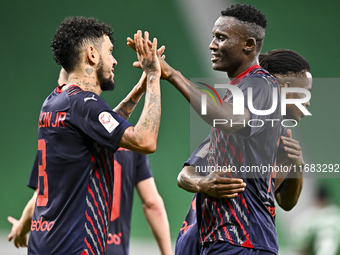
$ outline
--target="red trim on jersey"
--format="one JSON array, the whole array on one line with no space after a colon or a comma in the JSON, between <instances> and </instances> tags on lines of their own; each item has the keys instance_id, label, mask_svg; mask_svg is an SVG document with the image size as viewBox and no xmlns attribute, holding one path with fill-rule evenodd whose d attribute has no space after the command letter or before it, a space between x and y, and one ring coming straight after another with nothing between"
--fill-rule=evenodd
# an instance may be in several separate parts
<instances>
[{"instance_id":1,"label":"red trim on jersey","mask_svg":"<svg viewBox=\"0 0 340 255\"><path fill-rule=\"evenodd\" d=\"M90 250L92 254L95 254L91 246L87 241L86 237L85 236L84 241L86 244L86 245ZM82 253L83 254L85 251ZM87 254L86 252L85 254Z\"/></svg>"},{"instance_id":2,"label":"red trim on jersey","mask_svg":"<svg viewBox=\"0 0 340 255\"><path fill-rule=\"evenodd\" d=\"M228 229L227 230L226 226L223 226L223 229L225 233L225 235L230 243L233 244L234 244L234 243L231 237L230 237ZM215 205L217 209L219 217L220 217L221 223L220 225L224 224L223 223L223 218L220 212L220 210L215 200Z\"/></svg>"},{"instance_id":3,"label":"red trim on jersey","mask_svg":"<svg viewBox=\"0 0 340 255\"><path fill-rule=\"evenodd\" d=\"M57 86L56 91L58 94L62 93L63 92L62 88L67 84L62 84L64 85Z\"/></svg>"},{"instance_id":4,"label":"red trim on jersey","mask_svg":"<svg viewBox=\"0 0 340 255\"><path fill-rule=\"evenodd\" d=\"M248 236L247 232L246 232L244 227L241 223L232 207L230 202L228 200L228 203L227 203L232 214L237 222L241 228L242 231L245 236Z\"/></svg>"},{"instance_id":5,"label":"red trim on jersey","mask_svg":"<svg viewBox=\"0 0 340 255\"><path fill-rule=\"evenodd\" d=\"M86 209L85 214L87 219L90 223L95 233L99 244L101 249L102 254L103 252L103 247L99 237L97 229L96 229L92 220L87 213L87 211Z\"/></svg>"},{"instance_id":6,"label":"red trim on jersey","mask_svg":"<svg viewBox=\"0 0 340 255\"><path fill-rule=\"evenodd\" d=\"M96 177L98 180L99 186L104 198L106 210L108 212L110 211L108 206L106 198L104 189L100 180L100 177L97 170L95 173ZM108 218L110 218L109 215Z\"/></svg>"},{"instance_id":7,"label":"red trim on jersey","mask_svg":"<svg viewBox=\"0 0 340 255\"><path fill-rule=\"evenodd\" d=\"M257 68L261 68L262 67L258 65L254 65L250 67L246 70L240 74L231 81L230 82L229 84L231 85L235 85L243 79L246 75L252 71Z\"/></svg>"},{"instance_id":8,"label":"red trim on jersey","mask_svg":"<svg viewBox=\"0 0 340 255\"><path fill-rule=\"evenodd\" d=\"M105 239L107 238L106 235L106 230L103 217L99 208L98 202L96 200L93 192L89 187L88 185L88 191L92 197L94 202L100 218L102 223L103 228L104 226L104 231Z\"/></svg>"},{"instance_id":9,"label":"red trim on jersey","mask_svg":"<svg viewBox=\"0 0 340 255\"><path fill-rule=\"evenodd\" d=\"M103 165L104 165L105 172L105 176L107 180L107 182L106 182L109 186L109 190L111 190L110 179L108 175L108 173L105 158L101 147L100 151ZM108 206L107 201L104 190L103 190L99 175L97 176L100 186L101 184L101 188L102 192L105 202L106 209L108 213L108 218L110 218L110 210ZM109 192L109 196L111 202L112 199L111 196L111 192ZM114 166L113 167L114 169ZM97 175L97 172L96 173Z\"/></svg>"},{"instance_id":10,"label":"red trim on jersey","mask_svg":"<svg viewBox=\"0 0 340 255\"><path fill-rule=\"evenodd\" d=\"M250 248L254 248L249 238L245 241L245 242L240 245L243 247Z\"/></svg>"},{"instance_id":11,"label":"red trim on jersey","mask_svg":"<svg viewBox=\"0 0 340 255\"><path fill-rule=\"evenodd\" d=\"M246 208L249 214L250 212L247 205L246 200L245 200L243 196L242 198L242 196L239 192L238 196L242 203Z\"/></svg>"}]
</instances>

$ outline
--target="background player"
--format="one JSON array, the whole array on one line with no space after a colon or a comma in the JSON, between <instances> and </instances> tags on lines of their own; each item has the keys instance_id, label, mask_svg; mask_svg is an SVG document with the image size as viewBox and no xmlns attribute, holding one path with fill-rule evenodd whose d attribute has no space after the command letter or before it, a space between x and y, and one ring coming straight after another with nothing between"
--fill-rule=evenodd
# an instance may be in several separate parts
<instances>
[{"instance_id":1,"label":"background player","mask_svg":"<svg viewBox=\"0 0 340 255\"><path fill-rule=\"evenodd\" d=\"M270 72L277 80L281 88L291 87L294 88L302 88L311 91L312 87L312 77L310 69L310 64L300 55L298 53L291 50L283 49L278 49L276 50L269 51L265 54L261 54L259 58L261 66ZM303 171L291 171L286 177L286 173L277 173L275 185L275 197L278 204L281 208L287 211L292 209L297 204L303 185ZM278 160L278 164L288 165L292 164L303 169L305 164L300 147L299 142L291 138L293 134L289 128L286 135L282 131L281 139L282 143L279 147ZM285 119L292 119L298 122L305 116L294 104L287 104ZM304 93L286 93L286 98L291 99L305 97ZM301 104L307 109L310 105L310 101Z\"/></svg>"},{"instance_id":2,"label":"background player","mask_svg":"<svg viewBox=\"0 0 340 255\"><path fill-rule=\"evenodd\" d=\"M245 183L240 179L236 179L224 178L217 174L211 175L209 177L202 177L194 170L193 165L201 166L205 164L208 151L208 145L210 141L209 136L194 152L185 164L178 177L178 183L180 187L190 192L205 192L217 197L232 198L245 189ZM294 51L282 49L267 52L266 54L260 54L259 58L261 66L271 72L278 80L280 87L300 87L311 90L312 82L310 71L310 66L307 60ZM177 239L175 254L199 254L200 250L198 243L198 235L196 221L196 212L197 196L195 194ZM285 181L281 184L282 180L287 176L282 176L275 184L275 197L280 207L286 210L292 209L296 204L300 195L303 181L301 172L297 173L292 172ZM291 137L291 132L289 129L287 135L281 136L282 142L279 147L279 156L281 153L281 164L288 164L286 161L297 166L304 165L304 161L299 143ZM291 119L300 120L301 112L297 107L289 106L287 110L287 114L286 118ZM298 97L302 96L289 94L287 98ZM308 107L309 101L303 106Z\"/></svg>"},{"instance_id":3,"label":"background player","mask_svg":"<svg viewBox=\"0 0 340 255\"><path fill-rule=\"evenodd\" d=\"M314 204L310 207L306 208L298 217L293 220L290 238L293 250L297 251L297 254L302 255L321 255L325 254L330 255L336 255L340 254L340 210L339 206L335 204L331 197L329 187L319 185L314 191Z\"/></svg>"},{"instance_id":4,"label":"background player","mask_svg":"<svg viewBox=\"0 0 340 255\"><path fill-rule=\"evenodd\" d=\"M144 32L145 42L140 31L135 34L137 56L146 74L146 82L131 91L128 97L113 111L99 95L104 90L114 89L113 68L118 62L112 56L113 46L111 40L112 30L109 25L82 17L71 17L64 20L57 30L51 44L54 57L57 63L62 65L69 75L68 84L59 87L48 96L42 107L39 120L38 143L39 186L36 203L31 223L31 232L28 244L28 254L103 254L106 250L114 179L113 172L113 153L121 146L138 152L151 153L156 149L160 120L160 89L159 85L160 69L157 53L157 40L154 38L152 49L147 45L148 33ZM118 112L127 112L123 116L128 117L131 112L127 104L134 106L146 91L144 109L135 127L119 116Z\"/></svg>"}]
</instances>

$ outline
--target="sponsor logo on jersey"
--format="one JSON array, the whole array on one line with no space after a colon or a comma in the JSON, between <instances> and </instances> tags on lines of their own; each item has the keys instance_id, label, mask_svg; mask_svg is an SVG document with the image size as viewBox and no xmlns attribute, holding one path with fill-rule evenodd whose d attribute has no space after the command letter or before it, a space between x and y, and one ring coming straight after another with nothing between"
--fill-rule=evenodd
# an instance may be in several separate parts
<instances>
[{"instance_id":1,"label":"sponsor logo on jersey","mask_svg":"<svg viewBox=\"0 0 340 255\"><path fill-rule=\"evenodd\" d=\"M119 122L114 119L110 113L106 112L102 112L99 116L99 120L100 122L109 133L113 133L112 132L119 124Z\"/></svg>"},{"instance_id":2,"label":"sponsor logo on jersey","mask_svg":"<svg viewBox=\"0 0 340 255\"><path fill-rule=\"evenodd\" d=\"M181 229L179 230L182 231L183 230L184 235L191 227L195 225L195 223L193 223L190 225L188 225L187 221L184 221Z\"/></svg>"},{"instance_id":3,"label":"sponsor logo on jersey","mask_svg":"<svg viewBox=\"0 0 340 255\"><path fill-rule=\"evenodd\" d=\"M122 234L120 231L118 234L113 234L109 233L107 242L109 245L112 244L119 245L121 244L121 240Z\"/></svg>"},{"instance_id":4,"label":"sponsor logo on jersey","mask_svg":"<svg viewBox=\"0 0 340 255\"><path fill-rule=\"evenodd\" d=\"M39 220L32 220L31 223L31 231L42 231L42 232L46 231L50 231L53 227L55 222L53 221L43 221L43 220L42 216Z\"/></svg>"},{"instance_id":5,"label":"sponsor logo on jersey","mask_svg":"<svg viewBox=\"0 0 340 255\"><path fill-rule=\"evenodd\" d=\"M84 98L84 102L89 101L87 100L92 100L97 101L97 98L96 100L95 95L91 96L93 97L88 97Z\"/></svg>"},{"instance_id":6,"label":"sponsor logo on jersey","mask_svg":"<svg viewBox=\"0 0 340 255\"><path fill-rule=\"evenodd\" d=\"M276 214L276 207L275 206L273 207L267 206L268 211L271 213L271 214L273 218Z\"/></svg>"}]
</instances>

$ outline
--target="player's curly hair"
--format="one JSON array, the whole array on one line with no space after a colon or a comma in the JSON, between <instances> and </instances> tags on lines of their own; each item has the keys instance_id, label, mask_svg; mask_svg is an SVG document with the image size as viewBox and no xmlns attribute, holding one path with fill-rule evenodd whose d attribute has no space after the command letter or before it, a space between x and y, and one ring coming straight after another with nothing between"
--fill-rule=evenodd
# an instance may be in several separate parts
<instances>
[{"instance_id":1,"label":"player's curly hair","mask_svg":"<svg viewBox=\"0 0 340 255\"><path fill-rule=\"evenodd\" d=\"M222 16L229 16L234 17L239 20L251 23L254 23L260 26L265 29L267 25L267 21L265 15L254 7L250 5L244 4L236 4L231 6L225 10L221 12Z\"/></svg>"},{"instance_id":2,"label":"player's curly hair","mask_svg":"<svg viewBox=\"0 0 340 255\"><path fill-rule=\"evenodd\" d=\"M113 40L112 36L113 32L111 27L107 24L98 22L95 18L75 17L67 17L61 24L57 30L55 35L51 43L52 50L55 61L59 64L68 72L73 71L76 65L80 59L80 54L83 47L89 43L93 43L94 47L100 51L103 40L103 35L107 35L112 42Z\"/></svg>"},{"instance_id":3,"label":"player's curly hair","mask_svg":"<svg viewBox=\"0 0 340 255\"><path fill-rule=\"evenodd\" d=\"M276 49L268 52L264 54L260 54L259 59L260 65L274 76L277 77L279 76L282 77L292 76L297 77L306 77L306 72L310 72L310 66L309 62L296 52L291 50L285 49Z\"/></svg>"}]
</instances>

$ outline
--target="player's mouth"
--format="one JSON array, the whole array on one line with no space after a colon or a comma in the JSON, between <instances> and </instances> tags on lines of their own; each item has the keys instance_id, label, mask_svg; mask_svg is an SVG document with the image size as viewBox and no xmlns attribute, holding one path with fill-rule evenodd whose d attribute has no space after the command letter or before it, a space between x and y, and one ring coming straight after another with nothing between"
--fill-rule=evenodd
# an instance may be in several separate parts
<instances>
[{"instance_id":1,"label":"player's mouth","mask_svg":"<svg viewBox=\"0 0 340 255\"><path fill-rule=\"evenodd\" d=\"M114 68L111 69L112 77L114 77Z\"/></svg>"},{"instance_id":2,"label":"player's mouth","mask_svg":"<svg viewBox=\"0 0 340 255\"><path fill-rule=\"evenodd\" d=\"M212 56L211 60L212 62L216 62L220 57L220 55L213 52L212 51Z\"/></svg>"}]
</instances>

